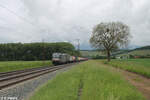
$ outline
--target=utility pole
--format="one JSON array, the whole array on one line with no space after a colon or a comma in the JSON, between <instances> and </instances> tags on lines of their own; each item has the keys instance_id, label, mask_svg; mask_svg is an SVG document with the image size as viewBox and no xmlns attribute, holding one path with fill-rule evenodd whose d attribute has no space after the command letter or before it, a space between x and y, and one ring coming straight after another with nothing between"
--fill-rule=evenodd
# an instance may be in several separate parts
<instances>
[{"instance_id":1,"label":"utility pole","mask_svg":"<svg viewBox=\"0 0 150 100\"><path fill-rule=\"evenodd\" d=\"M76 39L77 41L77 49L80 54L80 39Z\"/></svg>"},{"instance_id":2,"label":"utility pole","mask_svg":"<svg viewBox=\"0 0 150 100\"><path fill-rule=\"evenodd\" d=\"M45 57L45 50L44 39L42 39L43 49L43 66L45 63L44 61Z\"/></svg>"},{"instance_id":3,"label":"utility pole","mask_svg":"<svg viewBox=\"0 0 150 100\"><path fill-rule=\"evenodd\" d=\"M78 45L77 43L78 51L80 51L80 39L77 39Z\"/></svg>"}]
</instances>

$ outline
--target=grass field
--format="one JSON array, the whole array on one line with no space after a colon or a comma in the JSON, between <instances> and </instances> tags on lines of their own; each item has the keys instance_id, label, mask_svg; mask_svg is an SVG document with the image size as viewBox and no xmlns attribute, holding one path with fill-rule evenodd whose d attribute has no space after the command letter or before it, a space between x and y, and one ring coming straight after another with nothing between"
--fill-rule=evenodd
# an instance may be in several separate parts
<instances>
[{"instance_id":1,"label":"grass field","mask_svg":"<svg viewBox=\"0 0 150 100\"><path fill-rule=\"evenodd\" d=\"M115 67L123 69L129 71L137 73L145 76L150 78L150 59L129 59L125 60L112 60L112 61L107 64L109 64Z\"/></svg>"},{"instance_id":2,"label":"grass field","mask_svg":"<svg viewBox=\"0 0 150 100\"><path fill-rule=\"evenodd\" d=\"M30 99L31 100L145 100L141 94L131 85L126 81L120 73L113 70L109 67L105 67L109 65L106 65L102 64L101 61L97 60L98 61L88 61L78 65L72 69L68 71L58 75L52 80L51 80L40 88L35 93ZM79 91L80 89L80 93Z\"/></svg>"},{"instance_id":3,"label":"grass field","mask_svg":"<svg viewBox=\"0 0 150 100\"><path fill-rule=\"evenodd\" d=\"M17 70L27 69L28 68L32 68L44 66L50 66L53 64L49 61L45 61L43 64L43 61L3 61L5 62L0 62L0 72L5 72Z\"/></svg>"}]
</instances>

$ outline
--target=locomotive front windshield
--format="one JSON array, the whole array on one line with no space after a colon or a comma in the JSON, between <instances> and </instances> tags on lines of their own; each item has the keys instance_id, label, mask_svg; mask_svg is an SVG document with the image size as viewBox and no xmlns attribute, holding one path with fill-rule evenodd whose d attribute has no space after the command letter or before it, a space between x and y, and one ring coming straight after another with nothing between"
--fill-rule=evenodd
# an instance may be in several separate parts
<instances>
[{"instance_id":1,"label":"locomotive front windshield","mask_svg":"<svg viewBox=\"0 0 150 100\"><path fill-rule=\"evenodd\" d=\"M54 53L53 56L53 58L59 58L60 56L60 54L56 53Z\"/></svg>"}]
</instances>

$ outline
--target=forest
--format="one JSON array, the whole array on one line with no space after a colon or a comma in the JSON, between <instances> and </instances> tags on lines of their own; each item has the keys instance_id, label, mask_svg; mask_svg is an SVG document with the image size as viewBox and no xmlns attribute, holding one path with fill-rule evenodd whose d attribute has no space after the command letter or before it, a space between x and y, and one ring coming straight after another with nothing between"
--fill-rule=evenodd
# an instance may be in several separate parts
<instances>
[{"instance_id":1,"label":"forest","mask_svg":"<svg viewBox=\"0 0 150 100\"><path fill-rule=\"evenodd\" d=\"M65 42L48 43L44 43L38 42L40 43L8 43L0 44L0 61L11 61L22 60L27 61L44 60L51 60L52 56L52 53L57 52L67 53L71 55L75 55L75 56L79 54L78 51L76 51L74 46L72 44Z\"/></svg>"}]
</instances>

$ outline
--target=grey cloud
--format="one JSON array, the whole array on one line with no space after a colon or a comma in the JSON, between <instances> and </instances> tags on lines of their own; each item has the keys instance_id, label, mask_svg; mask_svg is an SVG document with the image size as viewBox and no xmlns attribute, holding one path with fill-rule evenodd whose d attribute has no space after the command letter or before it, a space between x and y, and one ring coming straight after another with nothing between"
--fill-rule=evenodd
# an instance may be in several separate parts
<instances>
[{"instance_id":1,"label":"grey cloud","mask_svg":"<svg viewBox=\"0 0 150 100\"><path fill-rule=\"evenodd\" d=\"M90 47L88 41L90 37L93 26L101 22L110 21L121 21L126 24L130 26L131 31L133 38L129 47L137 45L138 46L149 45L150 41L149 36L150 38L150 27L149 29L150 24L149 19L150 21L150 1L148 0L92 0L38 0L12 0L3 1L1 4L6 6L16 12L16 14L23 17L33 24L33 25L27 22L22 20L16 16L13 15L5 9L0 8L0 13L6 21L0 21L0 26L4 26L8 27L13 30L6 29L6 28L0 29L0 34L5 33L5 35L1 37L1 41L12 41L29 42L40 41L43 39L50 42L63 41L69 41L74 42L76 38L80 38L82 47L86 49ZM9 34L13 34L13 36Z\"/></svg>"}]
</instances>

